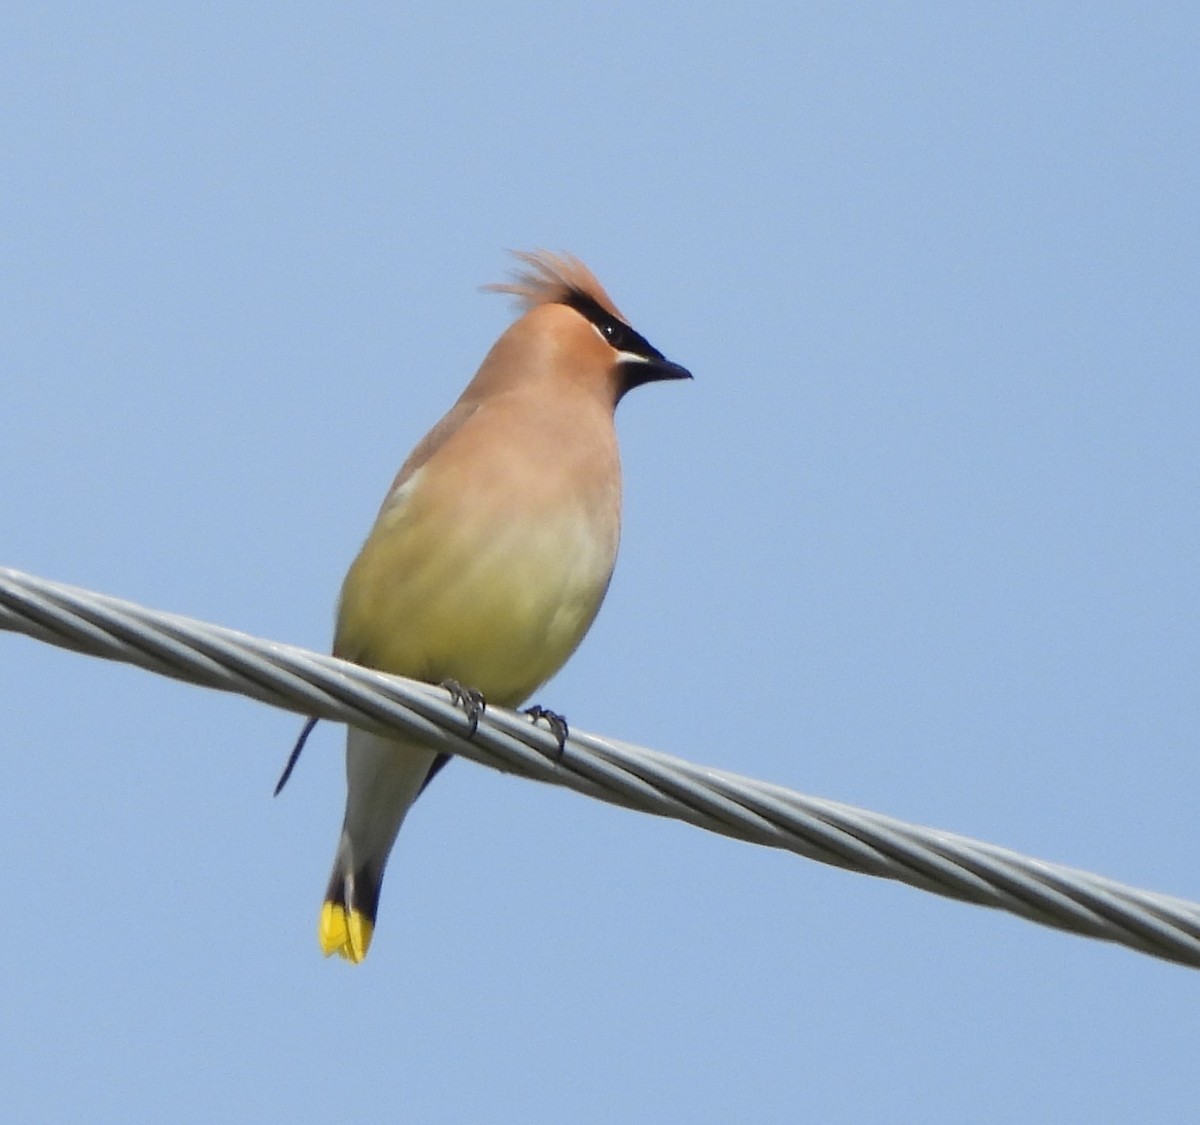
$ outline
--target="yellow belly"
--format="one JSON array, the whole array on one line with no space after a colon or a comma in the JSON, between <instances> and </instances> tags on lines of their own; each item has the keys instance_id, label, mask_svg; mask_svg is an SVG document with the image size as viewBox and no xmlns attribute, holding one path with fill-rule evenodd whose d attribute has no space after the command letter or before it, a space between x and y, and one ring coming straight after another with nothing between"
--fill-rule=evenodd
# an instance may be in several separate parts
<instances>
[{"instance_id":1,"label":"yellow belly","mask_svg":"<svg viewBox=\"0 0 1200 1125\"><path fill-rule=\"evenodd\" d=\"M412 499L380 519L349 572L341 593L335 653L378 669L432 682L453 679L480 691L493 703L514 707L550 678L574 651L593 620L606 590L616 556L616 528L600 525L579 508L540 520L501 504L486 522L444 505L434 514Z\"/></svg>"}]
</instances>

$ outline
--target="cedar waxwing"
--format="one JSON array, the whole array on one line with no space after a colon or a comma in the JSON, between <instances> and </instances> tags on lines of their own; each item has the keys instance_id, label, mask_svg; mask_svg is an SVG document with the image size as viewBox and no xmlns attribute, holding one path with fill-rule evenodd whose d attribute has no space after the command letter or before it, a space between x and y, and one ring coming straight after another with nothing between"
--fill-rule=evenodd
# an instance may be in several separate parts
<instances>
[{"instance_id":1,"label":"cedar waxwing","mask_svg":"<svg viewBox=\"0 0 1200 1125\"><path fill-rule=\"evenodd\" d=\"M420 441L400 470L341 590L333 651L336 656L376 669L447 686L468 702L518 706L559 669L579 644L599 609L614 569L620 529L621 477L613 415L620 397L641 383L691 377L683 367L669 361L628 324L590 271L571 255L517 253L525 268L512 283L487 287L519 298L524 314L501 335L450 412ZM359 963L370 945L386 861L409 807L447 759L424 746L349 728L347 742L348 805L319 924L322 951Z\"/></svg>"}]
</instances>

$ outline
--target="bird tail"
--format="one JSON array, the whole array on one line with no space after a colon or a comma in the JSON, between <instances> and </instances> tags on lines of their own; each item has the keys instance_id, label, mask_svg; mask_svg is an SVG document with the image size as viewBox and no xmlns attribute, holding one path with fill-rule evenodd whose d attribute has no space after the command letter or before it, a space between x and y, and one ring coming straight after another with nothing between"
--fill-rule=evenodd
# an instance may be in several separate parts
<instances>
[{"instance_id":1,"label":"bird tail","mask_svg":"<svg viewBox=\"0 0 1200 1125\"><path fill-rule=\"evenodd\" d=\"M347 742L347 809L332 871L319 917L318 940L326 957L335 953L354 964L364 960L372 939L384 873L390 851L407 810L442 763L436 752L350 727Z\"/></svg>"},{"instance_id":2,"label":"bird tail","mask_svg":"<svg viewBox=\"0 0 1200 1125\"><path fill-rule=\"evenodd\" d=\"M372 939L382 882L382 870L374 872L367 866L354 870L349 832L344 829L319 918L318 937L323 952L327 957L335 953L353 963L359 963L365 958Z\"/></svg>"}]
</instances>

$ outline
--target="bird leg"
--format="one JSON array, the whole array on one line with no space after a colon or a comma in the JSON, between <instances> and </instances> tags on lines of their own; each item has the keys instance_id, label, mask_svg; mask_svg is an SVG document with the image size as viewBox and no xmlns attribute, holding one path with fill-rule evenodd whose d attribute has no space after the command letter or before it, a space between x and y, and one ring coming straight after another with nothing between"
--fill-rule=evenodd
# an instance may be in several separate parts
<instances>
[{"instance_id":1,"label":"bird leg","mask_svg":"<svg viewBox=\"0 0 1200 1125\"><path fill-rule=\"evenodd\" d=\"M452 704L461 707L464 711L469 724L468 737L472 737L476 732L479 719L484 713L486 706L486 700L482 693L476 689L467 687L452 679L448 679L441 682L440 686L449 692Z\"/></svg>"},{"instance_id":2,"label":"bird leg","mask_svg":"<svg viewBox=\"0 0 1200 1125\"><path fill-rule=\"evenodd\" d=\"M545 720L558 745L557 759L561 760L565 751L565 746L569 731L568 724L564 716L539 705L534 705L524 710L525 714L531 717L535 724L540 720Z\"/></svg>"}]
</instances>

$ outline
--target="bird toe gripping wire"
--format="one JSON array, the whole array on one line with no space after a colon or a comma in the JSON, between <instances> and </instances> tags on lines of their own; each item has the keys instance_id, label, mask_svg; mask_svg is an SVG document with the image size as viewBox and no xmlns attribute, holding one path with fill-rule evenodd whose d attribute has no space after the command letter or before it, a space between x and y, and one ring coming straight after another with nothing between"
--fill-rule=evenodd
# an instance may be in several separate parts
<instances>
[{"instance_id":1,"label":"bird toe gripping wire","mask_svg":"<svg viewBox=\"0 0 1200 1125\"><path fill-rule=\"evenodd\" d=\"M455 679L442 680L440 686L448 692L454 705L461 708L465 715L468 723L468 737L474 736L478 728L479 721L486 711L487 703L483 693L474 688L464 686Z\"/></svg>"},{"instance_id":2,"label":"bird toe gripping wire","mask_svg":"<svg viewBox=\"0 0 1200 1125\"><path fill-rule=\"evenodd\" d=\"M553 734L530 725L524 715L490 707L472 740L460 737L461 717L439 688L370 671L334 658L0 568L0 627L72 650L132 664L156 673L256 699L293 712L353 724L367 730L419 739L438 754L457 754L500 770L560 785L621 806L679 820L738 839L783 849L827 864L898 881L945 896L1006 911L1041 924L1112 942L1183 965L1200 967L1200 905L1024 855L977 840L916 825L577 730L566 739L569 752L561 763L555 761Z\"/></svg>"},{"instance_id":3,"label":"bird toe gripping wire","mask_svg":"<svg viewBox=\"0 0 1200 1125\"><path fill-rule=\"evenodd\" d=\"M557 742L559 760L564 753L569 732L569 726L564 716L540 705L534 705L524 709L523 713L531 718L534 724L540 721L544 721Z\"/></svg>"}]
</instances>

